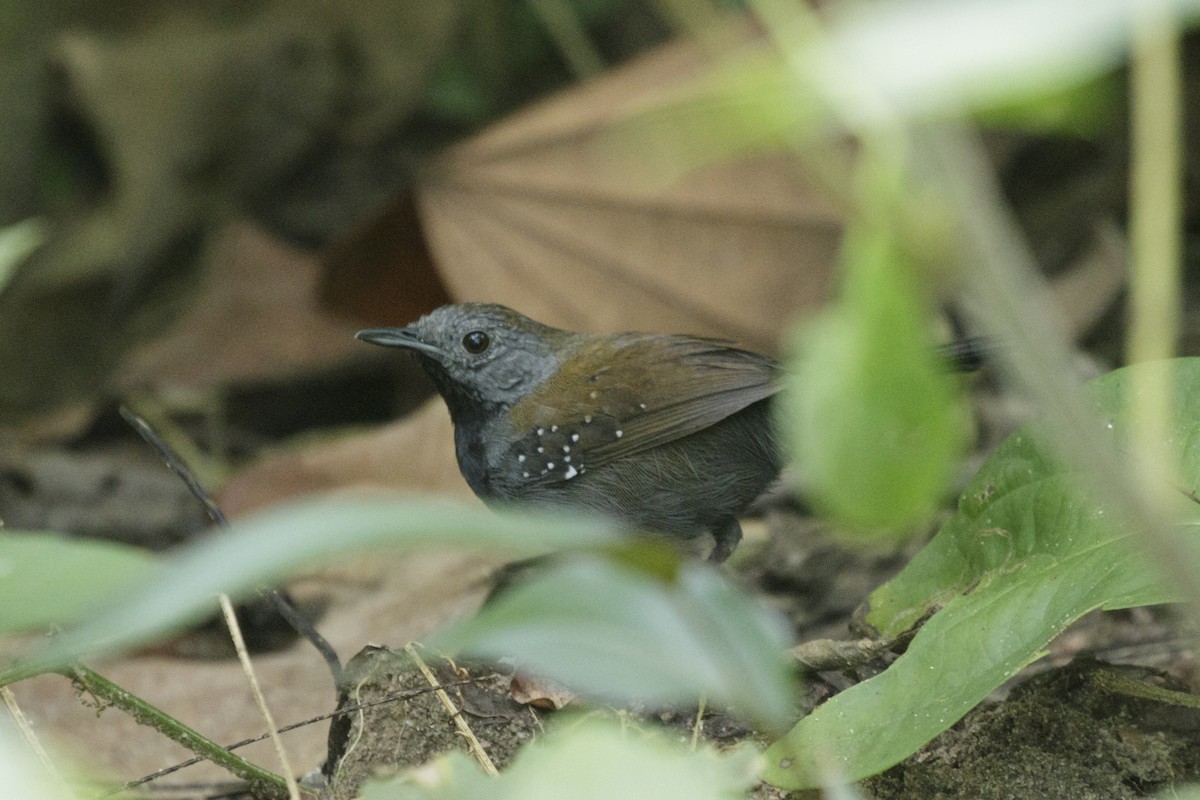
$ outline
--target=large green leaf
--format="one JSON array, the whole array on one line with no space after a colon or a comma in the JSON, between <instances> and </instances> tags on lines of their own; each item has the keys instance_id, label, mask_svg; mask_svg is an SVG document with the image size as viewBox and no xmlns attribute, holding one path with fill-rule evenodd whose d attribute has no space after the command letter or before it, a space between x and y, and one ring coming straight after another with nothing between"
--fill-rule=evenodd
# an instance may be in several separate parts
<instances>
[{"instance_id":1,"label":"large green leaf","mask_svg":"<svg viewBox=\"0 0 1200 800\"><path fill-rule=\"evenodd\" d=\"M412 548L457 547L488 549L524 557L553 550L611 543L618 536L612 524L580 517L498 514L480 507L435 500L362 498L357 500L307 501L237 522L230 529L177 553L149 576L129 581L116 600L91 605L78 625L0 674L0 685L60 666L83 656L137 645L212 613L218 592L242 595L320 560L387 545Z\"/></svg>"},{"instance_id":2,"label":"large green leaf","mask_svg":"<svg viewBox=\"0 0 1200 800\"><path fill-rule=\"evenodd\" d=\"M848 689L814 711L768 751L767 781L787 788L818 786L821 773L818 764L836 765L836 773L856 780L894 765L954 723L1008 677L1039 656L1055 634L1088 611L1171 601L1176 596L1137 548L1132 531L1106 516L1104 505L1081 489L1082 480L1059 467L1030 429L1023 429L997 448L965 491L956 514L902 573L871 596L867 621L886 636L896 636L933 611L906 651L881 675ZM1174 423L1167 442L1180 461L1181 479L1189 489L1200 483L1200 358L1172 362ZM1127 368L1102 377L1090 386L1097 433L1128 453L1129 424L1124 397L1136 384L1139 368ZM1200 508L1179 495L1177 535L1200 557Z\"/></svg>"},{"instance_id":3,"label":"large green leaf","mask_svg":"<svg viewBox=\"0 0 1200 800\"><path fill-rule=\"evenodd\" d=\"M840 301L803 332L799 353L780 406L783 428L802 468L806 493L832 518L860 529L898 529L917 521L941 500L965 438L966 416L954 383L929 340L926 314L913 264L903 256L897 241L871 223L860 223L848 231L843 255L845 278Z\"/></svg>"},{"instance_id":4,"label":"large green leaf","mask_svg":"<svg viewBox=\"0 0 1200 800\"><path fill-rule=\"evenodd\" d=\"M0 536L0 634L64 623L74 619L100 601L109 599L125 586L149 578L154 572L154 559L145 551L116 543L68 538L59 534L11 531L1 531Z\"/></svg>"},{"instance_id":5,"label":"large green leaf","mask_svg":"<svg viewBox=\"0 0 1200 800\"><path fill-rule=\"evenodd\" d=\"M590 800L740 800L755 783L755 767L760 755L748 746L720 755L706 746L694 751L656 732L643 733L593 721L553 731L546 739L523 750L509 768L497 778L487 778L469 758L457 752L421 772L420 779L402 778L367 785L362 794L363 800Z\"/></svg>"},{"instance_id":6,"label":"large green leaf","mask_svg":"<svg viewBox=\"0 0 1200 800\"><path fill-rule=\"evenodd\" d=\"M702 564L683 564L669 576L653 575L612 560L585 557L552 569L490 602L475 616L439 637L435 644L491 658L517 656L523 668L557 679L576 690L623 700L634 695L659 704L694 702L704 696L774 730L782 730L793 716L796 687L786 652L789 638L782 621L728 582L722 574Z\"/></svg>"}]
</instances>

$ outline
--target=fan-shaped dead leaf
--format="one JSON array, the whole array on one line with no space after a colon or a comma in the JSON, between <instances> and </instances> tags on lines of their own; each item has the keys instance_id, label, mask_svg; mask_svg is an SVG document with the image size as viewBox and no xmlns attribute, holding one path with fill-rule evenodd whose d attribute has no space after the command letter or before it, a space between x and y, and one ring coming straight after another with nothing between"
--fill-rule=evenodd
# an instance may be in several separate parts
<instances>
[{"instance_id":1,"label":"fan-shaped dead leaf","mask_svg":"<svg viewBox=\"0 0 1200 800\"><path fill-rule=\"evenodd\" d=\"M576 87L492 127L426 168L419 195L427 236L452 296L460 300L484 300L505 303L552 324L583 330L647 329L724 335L772 352L787 320L825 300L841 228L839 217L787 154L757 156L703 168L670 185L654 186L647 177L665 156L656 141L639 142L620 127L660 101L688 91L707 66L697 45L684 42L667 45L589 84ZM654 133L642 120L634 129Z\"/></svg>"}]
</instances>

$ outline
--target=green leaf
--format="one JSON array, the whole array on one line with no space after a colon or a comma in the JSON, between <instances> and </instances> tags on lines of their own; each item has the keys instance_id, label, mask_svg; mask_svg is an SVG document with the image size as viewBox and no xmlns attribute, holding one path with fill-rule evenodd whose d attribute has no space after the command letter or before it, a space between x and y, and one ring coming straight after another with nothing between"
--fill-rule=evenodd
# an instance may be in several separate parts
<instances>
[{"instance_id":1,"label":"green leaf","mask_svg":"<svg viewBox=\"0 0 1200 800\"><path fill-rule=\"evenodd\" d=\"M324 500L299 503L234 523L228 530L187 548L165 561L161 570L128 583L118 600L93 606L78 625L0 674L0 685L58 667L86 655L131 647L184 626L212 612L219 591L239 597L316 561L389 545L413 548L472 547L528 556L553 550L597 546L619 540L613 524L581 517L499 514L480 507L435 500L362 498L355 500Z\"/></svg>"},{"instance_id":2,"label":"green leaf","mask_svg":"<svg viewBox=\"0 0 1200 800\"><path fill-rule=\"evenodd\" d=\"M954 383L929 340L924 305L917 291L912 265L902 258L894 242L862 224L848 230L844 254L846 282L840 302L803 332L781 405L782 425L803 472L806 490L830 517L858 529L902 529L931 511L942 496L963 445L967 420Z\"/></svg>"},{"instance_id":3,"label":"green leaf","mask_svg":"<svg viewBox=\"0 0 1200 800\"><path fill-rule=\"evenodd\" d=\"M851 5L831 22L828 39L812 51L799 53L826 91L841 99L840 116L854 128L880 121L890 123L894 115L916 119L960 115L1068 89L1120 64L1126 55L1140 0L908 0L883 4ZM1200 8L1198 0L1172 0L1163 11L1184 22L1196 16Z\"/></svg>"},{"instance_id":4,"label":"green leaf","mask_svg":"<svg viewBox=\"0 0 1200 800\"><path fill-rule=\"evenodd\" d=\"M47 235L45 222L37 218L30 218L0 229L0 291L4 287L18 265L31 253L44 242Z\"/></svg>"},{"instance_id":5,"label":"green leaf","mask_svg":"<svg viewBox=\"0 0 1200 800\"><path fill-rule=\"evenodd\" d=\"M1172 786L1151 796L1157 800L1200 800L1200 785L1194 784L1178 785Z\"/></svg>"},{"instance_id":6,"label":"green leaf","mask_svg":"<svg viewBox=\"0 0 1200 800\"><path fill-rule=\"evenodd\" d=\"M983 127L1017 130L1027 132L1070 136L1087 139L1099 137L1114 124L1118 124L1125 86L1118 74L1110 73L1074 86L1014 99L1012 103L999 103L981 110L975 117Z\"/></svg>"},{"instance_id":7,"label":"green leaf","mask_svg":"<svg viewBox=\"0 0 1200 800\"><path fill-rule=\"evenodd\" d=\"M436 761L431 769L421 770L419 785L412 777L367 784L362 793L363 800L595 800L742 800L754 783L760 755L748 746L719 754L706 746L693 751L657 732L639 732L592 720L569 727L561 726L543 740L524 749L509 768L495 779L484 776L476 764L460 752Z\"/></svg>"},{"instance_id":8,"label":"green leaf","mask_svg":"<svg viewBox=\"0 0 1200 800\"><path fill-rule=\"evenodd\" d=\"M145 551L116 543L68 538L59 534L2 530L0 534L0 634L59 624L72 620L98 602L108 600L131 583L149 578L154 573L155 560Z\"/></svg>"},{"instance_id":9,"label":"green leaf","mask_svg":"<svg viewBox=\"0 0 1200 800\"><path fill-rule=\"evenodd\" d=\"M717 571L700 564L684 563L670 579L644 573L610 560L582 558L555 567L498 597L473 617L435 639L434 645L494 659L518 655L523 668L558 680L578 691L627 701L631 695L662 704L695 703L701 696L779 731L791 722L796 689L786 651L789 638L777 616L761 608Z\"/></svg>"},{"instance_id":10,"label":"green leaf","mask_svg":"<svg viewBox=\"0 0 1200 800\"><path fill-rule=\"evenodd\" d=\"M0 726L0 797L24 800L76 800L89 795L75 791L59 776L50 774L41 766L28 745L18 739L10 726ZM66 765L58 762L56 768L63 770Z\"/></svg>"},{"instance_id":11,"label":"green leaf","mask_svg":"<svg viewBox=\"0 0 1200 800\"><path fill-rule=\"evenodd\" d=\"M883 673L836 696L807 717L768 751L767 781L788 788L819 786L819 763L836 764L838 774L857 780L896 764L957 721L999 685L1037 657L1056 634L1088 611L1167 602L1178 598L1139 550L1130 530L1106 516L1104 505L1081 489L1080 476L1064 472L1029 428L1024 428L1005 441L987 461L962 495L957 513L901 574L871 595L867 621L885 636L896 636L932 612L905 652ZM1200 383L1200 358L1171 362L1174 419L1168 442L1179 456L1184 487L1200 486ZM1100 436L1112 437L1124 453L1137 450L1123 445L1130 436L1124 397L1136 389L1139 369L1135 366L1104 375L1089 387ZM1177 534L1200 562L1200 509L1179 494Z\"/></svg>"}]
</instances>

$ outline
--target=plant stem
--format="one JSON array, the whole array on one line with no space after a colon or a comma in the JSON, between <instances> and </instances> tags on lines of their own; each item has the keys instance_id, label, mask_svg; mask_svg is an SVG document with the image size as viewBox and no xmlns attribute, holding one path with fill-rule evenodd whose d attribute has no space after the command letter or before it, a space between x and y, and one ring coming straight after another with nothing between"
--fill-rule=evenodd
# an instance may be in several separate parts
<instances>
[{"instance_id":1,"label":"plant stem","mask_svg":"<svg viewBox=\"0 0 1200 800\"><path fill-rule=\"evenodd\" d=\"M1132 265L1130 288L1130 323L1126 356L1130 363L1174 356L1180 313L1180 272L1182 179L1181 146L1181 84L1179 70L1179 38L1164 0L1142 0L1138 7L1131 68L1131 116L1132 154L1130 196L1130 250Z\"/></svg>"},{"instance_id":2,"label":"plant stem","mask_svg":"<svg viewBox=\"0 0 1200 800\"><path fill-rule=\"evenodd\" d=\"M195 753L224 768L234 775L251 783L262 796L284 798L288 796L286 783L283 778L239 757L146 701L80 664L76 664L62 673L79 688L107 704L117 707L129 715L140 724L151 727Z\"/></svg>"},{"instance_id":3,"label":"plant stem","mask_svg":"<svg viewBox=\"0 0 1200 800\"><path fill-rule=\"evenodd\" d=\"M1129 324L1126 353L1128 363L1153 362L1174 356L1180 316L1181 278L1180 274L1182 174L1179 55L1178 34L1163 0L1143 0L1137 10L1131 69L1132 148L1130 194L1130 246ZM1168 447L1172 393L1165 364L1162 369L1147 367L1139 389L1130 395L1136 434L1144 493L1164 505L1173 485L1179 485L1176 455Z\"/></svg>"}]
</instances>

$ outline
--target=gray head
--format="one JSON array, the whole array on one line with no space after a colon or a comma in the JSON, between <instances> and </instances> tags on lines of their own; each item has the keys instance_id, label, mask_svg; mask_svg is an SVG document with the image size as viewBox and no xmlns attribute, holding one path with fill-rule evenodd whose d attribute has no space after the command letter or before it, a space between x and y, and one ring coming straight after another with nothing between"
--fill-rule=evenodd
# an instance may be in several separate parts
<instances>
[{"instance_id":1,"label":"gray head","mask_svg":"<svg viewBox=\"0 0 1200 800\"><path fill-rule=\"evenodd\" d=\"M579 335L540 324L504 306L494 304L465 303L443 306L406 327L369 329L357 332L356 338L378 345L403 348L414 352L445 400L456 423L467 415L496 412L516 403L557 370L561 348L577 339Z\"/></svg>"}]
</instances>

